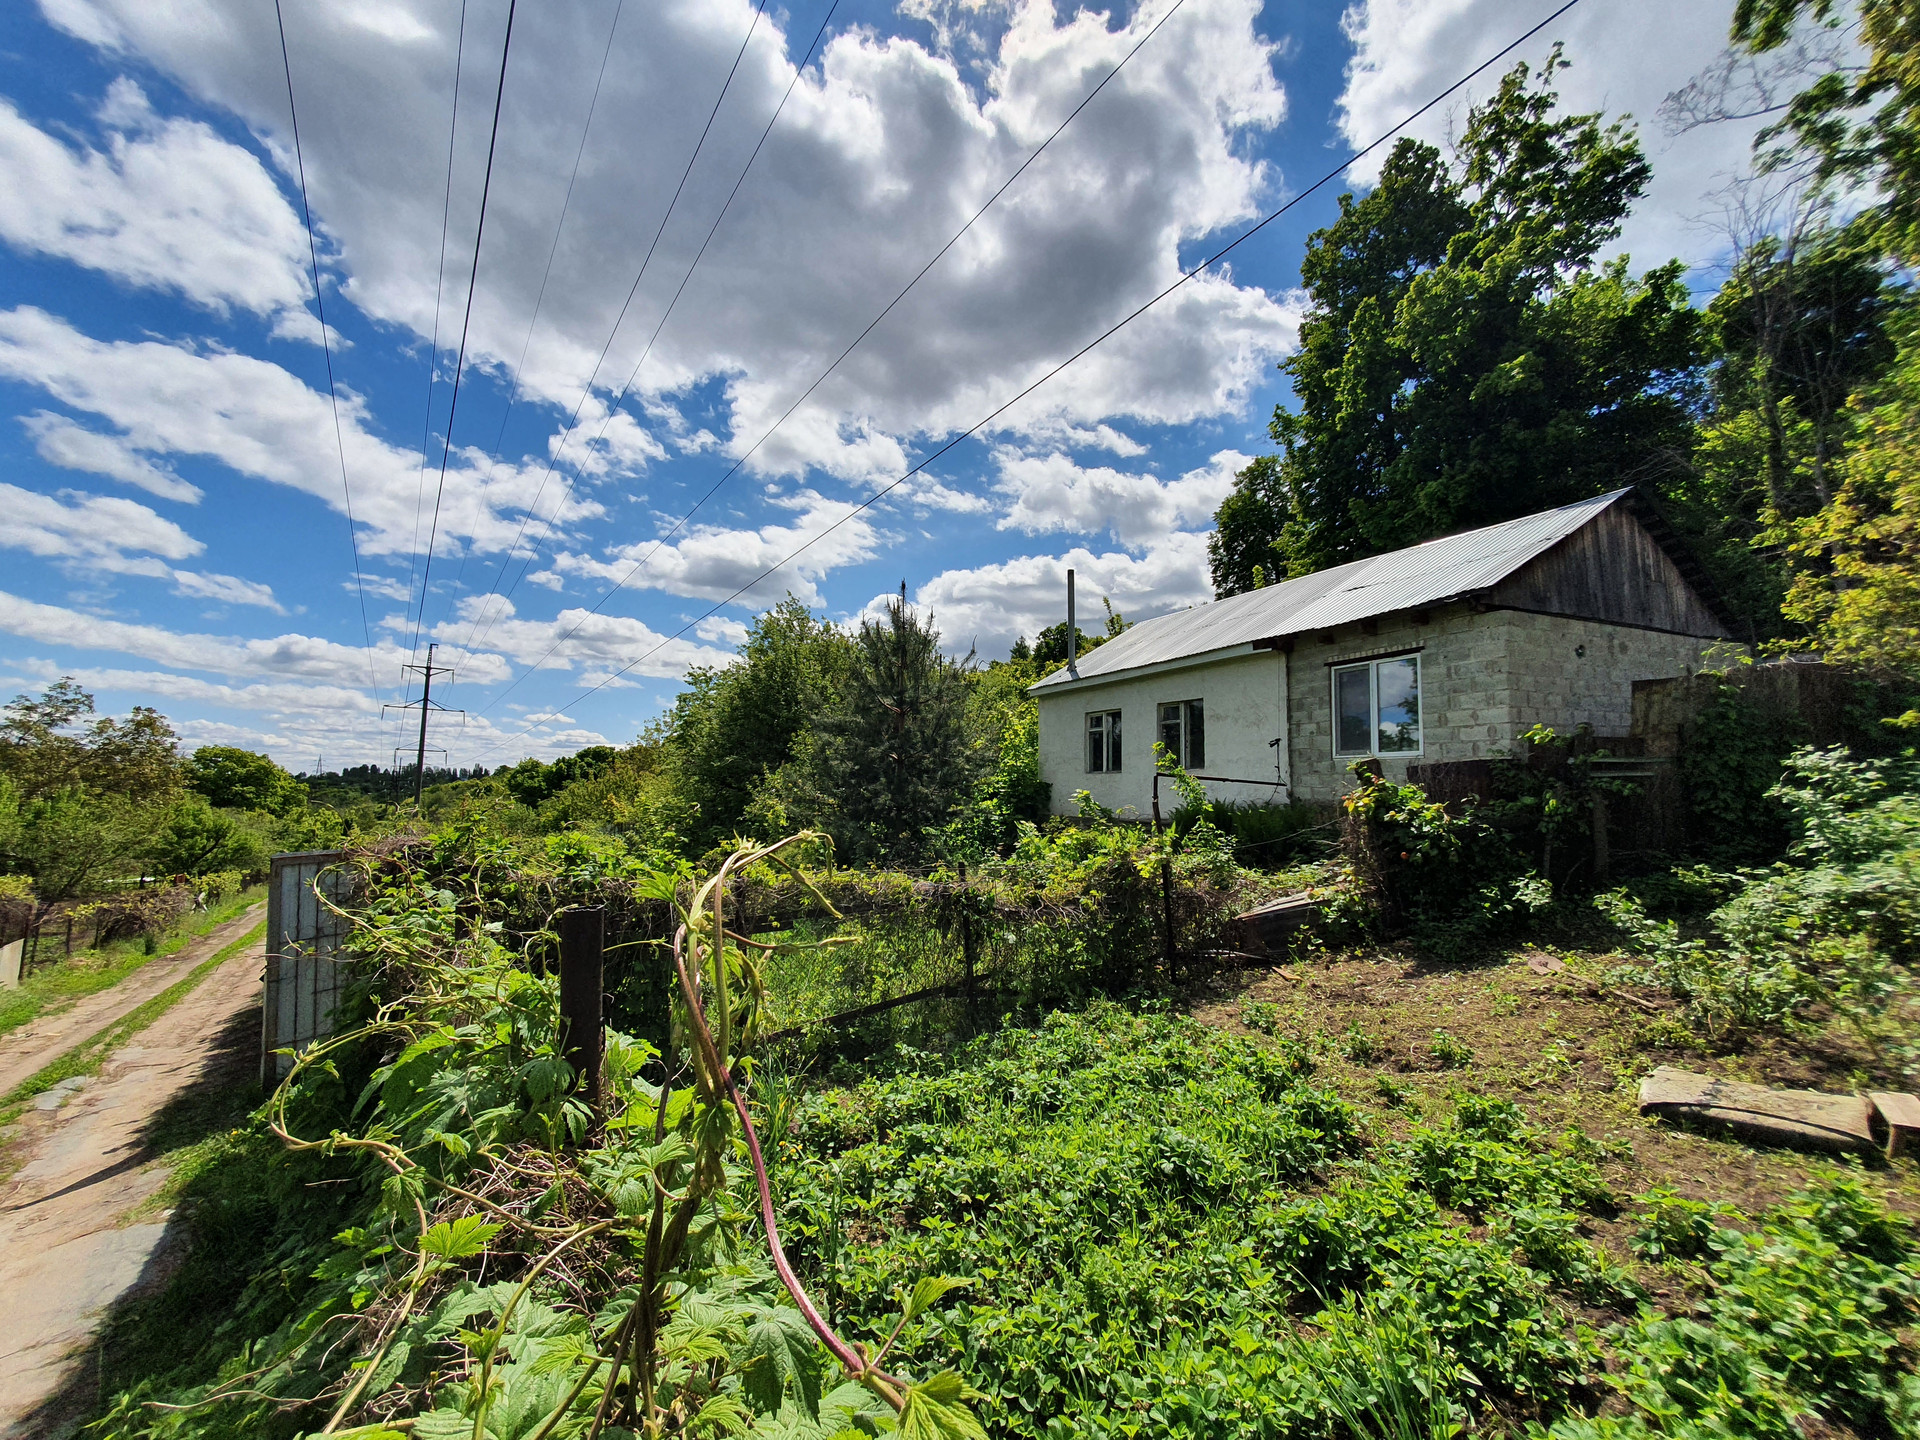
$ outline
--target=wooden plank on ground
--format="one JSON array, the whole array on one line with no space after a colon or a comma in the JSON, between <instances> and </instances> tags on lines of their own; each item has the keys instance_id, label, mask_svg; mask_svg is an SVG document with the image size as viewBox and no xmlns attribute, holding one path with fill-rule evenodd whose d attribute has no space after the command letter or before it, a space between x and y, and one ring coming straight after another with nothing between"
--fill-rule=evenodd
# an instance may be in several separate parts
<instances>
[{"instance_id":1,"label":"wooden plank on ground","mask_svg":"<svg viewBox=\"0 0 1920 1440\"><path fill-rule=\"evenodd\" d=\"M1639 1103L1640 1111L1720 1125L1753 1138L1849 1151L1873 1149L1869 1102L1864 1096L1793 1090L1782 1090L1710 1077L1662 1066L1641 1080Z\"/></svg>"},{"instance_id":2,"label":"wooden plank on ground","mask_svg":"<svg viewBox=\"0 0 1920 1440\"><path fill-rule=\"evenodd\" d=\"M1903 1152L1908 1142L1920 1135L1920 1097L1910 1093L1888 1092L1871 1092L1868 1098L1888 1126L1887 1158L1894 1158Z\"/></svg>"}]
</instances>

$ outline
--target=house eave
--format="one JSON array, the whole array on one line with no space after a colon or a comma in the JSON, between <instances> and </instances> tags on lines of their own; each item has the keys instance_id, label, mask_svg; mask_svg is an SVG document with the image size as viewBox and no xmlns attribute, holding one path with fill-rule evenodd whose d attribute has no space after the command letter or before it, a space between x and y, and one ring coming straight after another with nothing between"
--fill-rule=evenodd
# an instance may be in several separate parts
<instances>
[{"instance_id":1,"label":"house eave","mask_svg":"<svg viewBox=\"0 0 1920 1440\"><path fill-rule=\"evenodd\" d=\"M1257 642L1248 642L1218 649L1097 675L1079 677L1063 681L1050 676L1027 688L1027 693L1043 700L1052 696L1084 692L1109 685L1236 659L1251 658L1263 653Z\"/></svg>"}]
</instances>

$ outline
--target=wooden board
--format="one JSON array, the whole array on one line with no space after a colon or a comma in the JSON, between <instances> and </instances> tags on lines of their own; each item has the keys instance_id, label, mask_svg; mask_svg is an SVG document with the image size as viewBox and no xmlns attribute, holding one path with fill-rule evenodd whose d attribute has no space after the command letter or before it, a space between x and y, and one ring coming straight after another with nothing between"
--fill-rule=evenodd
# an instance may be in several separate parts
<instances>
[{"instance_id":1,"label":"wooden board","mask_svg":"<svg viewBox=\"0 0 1920 1440\"><path fill-rule=\"evenodd\" d=\"M1865 1097L1768 1088L1710 1077L1663 1066L1642 1079L1638 1104L1642 1113L1653 1113L1721 1125L1754 1138L1848 1151L1874 1149L1870 1123L1871 1107Z\"/></svg>"},{"instance_id":2,"label":"wooden board","mask_svg":"<svg viewBox=\"0 0 1920 1440\"><path fill-rule=\"evenodd\" d=\"M1310 922L1317 912L1318 904L1306 894L1300 893L1280 897L1234 917L1235 927L1243 948L1256 953L1284 947L1295 931Z\"/></svg>"},{"instance_id":3,"label":"wooden board","mask_svg":"<svg viewBox=\"0 0 1920 1440\"><path fill-rule=\"evenodd\" d=\"M1888 1092L1871 1092L1868 1097L1888 1127L1887 1156L1893 1159L1902 1153L1907 1143L1920 1134L1920 1097L1910 1093Z\"/></svg>"},{"instance_id":4,"label":"wooden board","mask_svg":"<svg viewBox=\"0 0 1920 1440\"><path fill-rule=\"evenodd\" d=\"M1657 537L1635 516L1629 494L1495 586L1490 597L1496 606L1590 619L1700 637L1726 637L1728 629Z\"/></svg>"}]
</instances>

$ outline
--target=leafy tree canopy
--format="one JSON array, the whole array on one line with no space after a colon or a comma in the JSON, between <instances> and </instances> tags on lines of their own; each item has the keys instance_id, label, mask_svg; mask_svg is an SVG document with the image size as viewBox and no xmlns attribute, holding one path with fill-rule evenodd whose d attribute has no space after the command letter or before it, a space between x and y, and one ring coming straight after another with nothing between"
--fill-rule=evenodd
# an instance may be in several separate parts
<instances>
[{"instance_id":1,"label":"leafy tree canopy","mask_svg":"<svg viewBox=\"0 0 1920 1440\"><path fill-rule=\"evenodd\" d=\"M306 806L308 798L307 787L265 755L230 746L204 746L195 750L184 766L188 785L215 807L263 811L282 817Z\"/></svg>"},{"instance_id":2,"label":"leafy tree canopy","mask_svg":"<svg viewBox=\"0 0 1920 1440\"><path fill-rule=\"evenodd\" d=\"M1839 468L1843 481L1833 502L1798 527L1797 548L1808 563L1787 598L1788 615L1807 626L1817 645L1832 659L1920 677L1920 424L1920 335L1908 335L1900 361L1883 384L1855 405L1862 432Z\"/></svg>"},{"instance_id":3,"label":"leafy tree canopy","mask_svg":"<svg viewBox=\"0 0 1920 1440\"><path fill-rule=\"evenodd\" d=\"M679 787L700 809L691 838L699 849L719 842L737 832L758 784L793 757L796 740L814 720L836 706L852 664L854 644L842 629L812 614L800 600L790 596L754 620L737 661L729 666L693 669L666 722Z\"/></svg>"},{"instance_id":4,"label":"leafy tree canopy","mask_svg":"<svg viewBox=\"0 0 1920 1440\"><path fill-rule=\"evenodd\" d=\"M506 788L516 801L534 808L574 783L592 779L607 770L619 753L614 747L601 745L586 747L572 754L560 757L549 763L529 756L510 768L503 768Z\"/></svg>"},{"instance_id":5,"label":"leafy tree canopy","mask_svg":"<svg viewBox=\"0 0 1920 1440\"><path fill-rule=\"evenodd\" d=\"M1782 122L1763 133L1762 142L1789 141L1764 158L1775 164L1787 163L1797 154L1813 156L1820 179L1877 192L1878 200L1866 216L1884 245L1910 265L1920 262L1920 4L1913 0L1738 0L1732 29L1735 42L1758 54L1781 48L1803 22L1833 28L1857 24L1857 38L1868 54L1865 66L1844 66L1826 73L1793 99Z\"/></svg>"},{"instance_id":6,"label":"leafy tree canopy","mask_svg":"<svg viewBox=\"0 0 1920 1440\"><path fill-rule=\"evenodd\" d=\"M223 870L257 871L265 868L270 854L268 840L244 813L215 808L198 792L181 799L147 848L156 874L197 876Z\"/></svg>"},{"instance_id":7,"label":"leafy tree canopy","mask_svg":"<svg viewBox=\"0 0 1920 1440\"><path fill-rule=\"evenodd\" d=\"M65 676L37 697L22 694L0 712L0 771L9 777L24 801L78 786L97 792L151 800L168 798L181 787L182 769L175 734L165 717L150 707L135 707L127 717L94 716L94 697Z\"/></svg>"},{"instance_id":8,"label":"leafy tree canopy","mask_svg":"<svg viewBox=\"0 0 1920 1440\"><path fill-rule=\"evenodd\" d=\"M1216 590L1224 596L1255 587L1257 567L1291 576L1589 496L1664 471L1689 448L1702 334L1674 261L1635 278L1624 259L1596 265L1651 173L1631 128L1591 115L1559 116L1551 76L1564 65L1557 49L1537 76L1523 63L1507 75L1494 99L1472 111L1451 168L1433 147L1402 139L1367 197L1342 196L1340 219L1312 237L1301 277L1313 300L1297 352L1281 366L1292 379L1297 409L1277 408L1271 430L1282 453L1249 466L1222 508L1210 547Z\"/></svg>"}]
</instances>

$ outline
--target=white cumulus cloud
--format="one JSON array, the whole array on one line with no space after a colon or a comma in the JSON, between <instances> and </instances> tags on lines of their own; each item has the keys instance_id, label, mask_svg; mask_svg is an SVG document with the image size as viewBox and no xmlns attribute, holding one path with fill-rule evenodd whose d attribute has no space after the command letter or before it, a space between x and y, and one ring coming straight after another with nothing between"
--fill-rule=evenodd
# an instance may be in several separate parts
<instances>
[{"instance_id":1,"label":"white cumulus cloud","mask_svg":"<svg viewBox=\"0 0 1920 1440\"><path fill-rule=\"evenodd\" d=\"M551 276L545 267L606 32L603 12L562 9L516 32L468 355L503 369L517 362L544 284L522 385L529 394L570 407L593 369L743 37L754 36L596 384L607 397L647 354L637 382L643 406L674 402L697 382L722 381L730 450L738 455L1168 10L1144 4L1126 19L1029 0L1009 10L975 73L913 41L857 24L832 37L798 86L657 343L651 338L811 38L746 0L671 0L624 9ZM966 427L1179 275L1181 246L1257 214L1281 179L1247 150L1287 112L1255 0L1186 4L752 462L765 474L822 466L849 480L898 475L906 440ZM313 7L288 14L311 192L347 278L342 291L370 316L426 336L434 330L445 151L393 138L444 133L453 77L458 0L414 0L372 24L356 7ZM1218 271L1196 281L1007 415L1002 431L1104 433L1125 453L1116 417L1171 424L1232 410L1295 338L1296 307ZM154 65L269 138L284 170L292 156L273 13L245 0L158 7L142 0L42 0L48 19L86 42ZM474 124L457 137L449 276L469 270L488 127ZM469 36L498 34L505 6L481 3L468 14ZM611 449L631 462L652 458L660 441L631 434ZM489 78L470 46L468 85Z\"/></svg>"},{"instance_id":2,"label":"white cumulus cloud","mask_svg":"<svg viewBox=\"0 0 1920 1440\"><path fill-rule=\"evenodd\" d=\"M1012 502L997 527L1032 534L1062 531L1086 535L1105 531L1121 544L1137 551L1164 539L1170 532L1210 525L1212 516L1251 457L1233 450L1218 451L1207 464L1166 483L1149 474L1124 472L1110 467L1083 467L1061 452L1029 456L1004 446L994 456L999 472L998 491Z\"/></svg>"},{"instance_id":3,"label":"white cumulus cloud","mask_svg":"<svg viewBox=\"0 0 1920 1440\"><path fill-rule=\"evenodd\" d=\"M976 567L943 571L913 592L914 605L932 614L948 650L960 653L975 645L984 657L1003 652L1021 635L1031 639L1041 628L1065 621L1067 568L1075 569L1080 629L1096 633L1104 623L1103 598L1131 621L1212 600L1205 536L1178 532L1138 557L1120 551L1098 554L1078 546L1059 556L1029 555ZM879 615L891 596L881 595L868 604L866 615Z\"/></svg>"},{"instance_id":4,"label":"white cumulus cloud","mask_svg":"<svg viewBox=\"0 0 1920 1440\"><path fill-rule=\"evenodd\" d=\"M1495 93L1503 73L1522 58L1537 69L1557 40L1573 65L1556 76L1564 113L1599 111L1609 120L1628 113L1636 120L1654 175L1648 194L1639 202L1617 246L1645 267L1677 256L1692 263L1712 262L1727 246L1716 226L1723 205L1713 195L1746 167L1752 136L1770 116L1724 123L1669 136L1659 119L1660 104L1712 62L1727 46L1734 0L1613 0L1577 6L1531 42L1405 132L1441 146L1464 128L1468 107ZM1344 25L1356 48L1339 103L1341 132L1355 146L1366 144L1552 11L1548 0L1361 0L1346 11ZM1355 182L1372 183L1387 152L1383 146L1352 172Z\"/></svg>"},{"instance_id":5,"label":"white cumulus cloud","mask_svg":"<svg viewBox=\"0 0 1920 1440\"><path fill-rule=\"evenodd\" d=\"M125 79L114 81L101 117L109 123L103 149L69 143L33 125L11 104L0 98L0 191L9 198L0 208L0 238L23 250L56 256L143 288L168 290L220 312L234 307L267 317L293 312L302 317L311 291L305 233L301 221L260 159L199 121L156 117L138 86Z\"/></svg>"}]
</instances>

